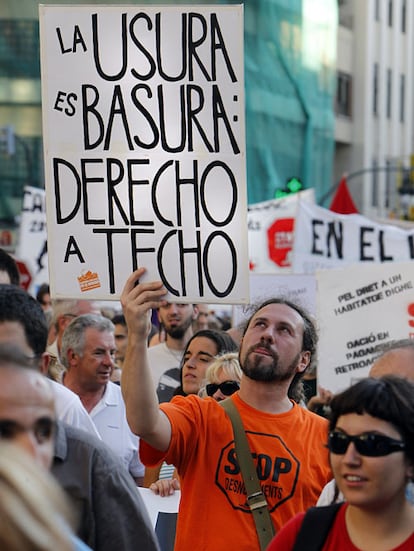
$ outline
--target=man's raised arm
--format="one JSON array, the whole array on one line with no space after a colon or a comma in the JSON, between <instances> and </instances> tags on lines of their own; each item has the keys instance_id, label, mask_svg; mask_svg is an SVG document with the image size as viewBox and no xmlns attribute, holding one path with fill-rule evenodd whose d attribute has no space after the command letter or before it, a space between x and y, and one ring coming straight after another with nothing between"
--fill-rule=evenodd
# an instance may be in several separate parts
<instances>
[{"instance_id":1,"label":"man's raised arm","mask_svg":"<svg viewBox=\"0 0 414 551\"><path fill-rule=\"evenodd\" d=\"M121 297L121 301L128 328L128 344L122 371L121 387L126 406L127 418L131 430L153 447L162 451L167 451L172 433L170 423L166 415L160 411L157 397L148 363L147 352L147 338L151 323L151 309L159 307L163 302L166 291L161 281L141 283L136 284L145 271L144 267L140 268L129 277L124 287Z\"/></svg>"}]
</instances>

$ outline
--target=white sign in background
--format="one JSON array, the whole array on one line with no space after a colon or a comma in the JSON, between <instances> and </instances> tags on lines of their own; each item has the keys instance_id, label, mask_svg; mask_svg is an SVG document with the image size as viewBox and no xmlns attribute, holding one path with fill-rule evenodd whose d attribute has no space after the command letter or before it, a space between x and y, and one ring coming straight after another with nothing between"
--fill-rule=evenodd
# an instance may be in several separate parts
<instances>
[{"instance_id":1,"label":"white sign in background","mask_svg":"<svg viewBox=\"0 0 414 551\"><path fill-rule=\"evenodd\" d=\"M291 259L294 237L296 215L299 201L314 203L314 190L310 189L281 198L248 205L248 225L249 261L251 272L264 274L273 273L287 274L292 272Z\"/></svg>"},{"instance_id":2,"label":"white sign in background","mask_svg":"<svg viewBox=\"0 0 414 551\"><path fill-rule=\"evenodd\" d=\"M317 317L320 333L318 352L317 374L319 385L334 392L341 391L359 379L368 376L371 365L380 352L381 346L391 341L414 337L414 262L391 262L381 264L355 265L340 269L321 270L316 273L317 285Z\"/></svg>"},{"instance_id":3,"label":"white sign in background","mask_svg":"<svg viewBox=\"0 0 414 551\"><path fill-rule=\"evenodd\" d=\"M181 491L176 491L171 495L163 497L159 496L147 488L137 487L138 490L146 506L153 528L155 528L159 512L170 513L178 513L181 496Z\"/></svg>"},{"instance_id":4,"label":"white sign in background","mask_svg":"<svg viewBox=\"0 0 414 551\"><path fill-rule=\"evenodd\" d=\"M312 315L316 315L316 279L314 275L291 274L256 274L252 273L250 276L250 281L251 301L252 305L261 303L272 297L282 297L292 301L302 306ZM251 314L251 308L249 304L248 306L233 306L233 317L232 321L234 326L237 326L248 320Z\"/></svg>"},{"instance_id":5,"label":"white sign in background","mask_svg":"<svg viewBox=\"0 0 414 551\"><path fill-rule=\"evenodd\" d=\"M31 287L27 290L35 295L37 287L43 283L49 283L46 221L46 203L45 190L30 186L25 186L24 191L19 236L18 246L16 250L16 255L18 259L24 261L30 272L32 277Z\"/></svg>"},{"instance_id":6,"label":"white sign in background","mask_svg":"<svg viewBox=\"0 0 414 551\"><path fill-rule=\"evenodd\" d=\"M138 266L147 267L146 279L162 279L170 293L169 299L183 302L211 302L248 303L247 202L245 166L243 17L243 6L41 6L39 10L41 46L42 103L47 201L48 244L51 292L54 297L77 297L106 300L117 299L129 274Z\"/></svg>"},{"instance_id":7,"label":"white sign in background","mask_svg":"<svg viewBox=\"0 0 414 551\"><path fill-rule=\"evenodd\" d=\"M414 258L414 230L405 230L392 225L380 224L358 214L346 215L337 214L329 210L310 203L300 201L296 218L294 244L292 258L292 269L294 273L315 273L316 270L339 267L354 264L360 264L402 262L408 261Z\"/></svg>"}]
</instances>

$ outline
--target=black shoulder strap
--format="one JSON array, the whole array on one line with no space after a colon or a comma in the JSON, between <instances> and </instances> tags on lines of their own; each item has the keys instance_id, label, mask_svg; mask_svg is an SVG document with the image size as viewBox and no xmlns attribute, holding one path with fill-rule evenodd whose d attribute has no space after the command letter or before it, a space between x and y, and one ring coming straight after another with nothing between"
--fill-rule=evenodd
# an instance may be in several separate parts
<instances>
[{"instance_id":1,"label":"black shoulder strap","mask_svg":"<svg viewBox=\"0 0 414 551\"><path fill-rule=\"evenodd\" d=\"M319 551L322 549L332 524L339 509L344 503L336 503L331 505L318 507L312 507L308 509L305 515L294 545L292 551Z\"/></svg>"}]
</instances>

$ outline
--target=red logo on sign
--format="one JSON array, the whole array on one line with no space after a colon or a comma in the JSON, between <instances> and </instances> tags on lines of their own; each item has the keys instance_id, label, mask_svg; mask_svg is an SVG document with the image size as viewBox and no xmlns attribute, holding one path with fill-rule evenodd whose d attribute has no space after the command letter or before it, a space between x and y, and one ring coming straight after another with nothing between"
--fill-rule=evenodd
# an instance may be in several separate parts
<instances>
[{"instance_id":1,"label":"red logo on sign","mask_svg":"<svg viewBox=\"0 0 414 551\"><path fill-rule=\"evenodd\" d=\"M409 304L407 309L410 317L414 318L414 303L410 303L412 304ZM410 327L414 327L414 319L410 319L409 318L408 323Z\"/></svg>"},{"instance_id":2,"label":"red logo on sign","mask_svg":"<svg viewBox=\"0 0 414 551\"><path fill-rule=\"evenodd\" d=\"M24 262L17 260L16 259L16 263L20 274L20 286L27 291L29 288L32 282L32 276L29 270Z\"/></svg>"},{"instance_id":3,"label":"red logo on sign","mask_svg":"<svg viewBox=\"0 0 414 551\"><path fill-rule=\"evenodd\" d=\"M278 219L267 229L268 245L268 250L269 258L279 266L283 267L287 267L291 265L290 254L293 245L294 231L294 218L288 218L284 219Z\"/></svg>"}]
</instances>

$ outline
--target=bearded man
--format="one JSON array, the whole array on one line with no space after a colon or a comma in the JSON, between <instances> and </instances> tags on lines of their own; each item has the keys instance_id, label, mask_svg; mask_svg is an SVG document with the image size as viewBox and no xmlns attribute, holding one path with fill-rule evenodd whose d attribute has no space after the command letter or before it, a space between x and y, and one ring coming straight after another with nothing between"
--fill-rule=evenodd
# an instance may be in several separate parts
<instances>
[{"instance_id":1,"label":"bearded man","mask_svg":"<svg viewBox=\"0 0 414 551\"><path fill-rule=\"evenodd\" d=\"M150 347L148 351L148 358L151 374L157 391L158 401L163 402L169 401L172 397L176 388L180 385L180 372L181 362L185 347L188 341L193 334L193 322L197 316L197 310L195 306L191 304L168 303L168 302L159 307L157 310L159 322L165 331L166 337L164 342Z\"/></svg>"},{"instance_id":2,"label":"bearded man","mask_svg":"<svg viewBox=\"0 0 414 551\"><path fill-rule=\"evenodd\" d=\"M208 551L236 548L240 551L260 550L252 512L248 504L235 448L232 426L224 408L213 399L203 399L196 395L174 397L171 402L158 405L150 377L147 353L148 318L151 309L165 305L166 290L160 281L137 283L146 270L141 268L133 273L126 282L121 298L129 336L121 383L129 424L134 433L140 435L140 456L145 465L154 466L163 461L175 465L180 478L181 497L174 551L193 551L194 547ZM316 503L320 490L331 475L326 447L327 420L303 408L292 397L316 350L317 336L313 321L301 307L291 302L275 298L260 305L250 319L242 339L239 356L243 372L239 390L229 398L240 414L261 487L276 531L298 512L305 510Z\"/></svg>"}]
</instances>

